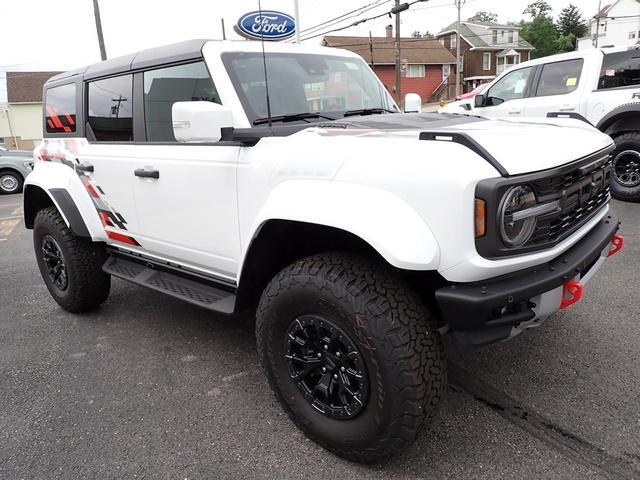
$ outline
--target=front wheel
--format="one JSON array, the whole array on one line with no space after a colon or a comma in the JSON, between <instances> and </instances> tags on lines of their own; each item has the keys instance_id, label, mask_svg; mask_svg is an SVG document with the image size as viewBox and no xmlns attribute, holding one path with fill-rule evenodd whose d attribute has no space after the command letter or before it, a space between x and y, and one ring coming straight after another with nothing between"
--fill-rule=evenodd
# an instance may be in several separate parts
<instances>
[{"instance_id":1,"label":"front wheel","mask_svg":"<svg viewBox=\"0 0 640 480\"><path fill-rule=\"evenodd\" d=\"M10 194L19 193L22 191L24 180L20 174L12 170L5 170L0 172L0 194Z\"/></svg>"},{"instance_id":2,"label":"front wheel","mask_svg":"<svg viewBox=\"0 0 640 480\"><path fill-rule=\"evenodd\" d=\"M107 255L103 245L90 240L77 237L67 226L64 220L55 207L48 207L38 212L34 222L34 245L38 266L44 281L51 295L61 307L70 312L82 312L96 307L108 297L110 289L110 276L102 272L102 266L107 259Z\"/></svg>"},{"instance_id":3,"label":"front wheel","mask_svg":"<svg viewBox=\"0 0 640 480\"><path fill-rule=\"evenodd\" d=\"M303 259L280 272L265 289L258 308L256 327L258 353L277 398L297 426L309 437L332 452L350 460L366 463L378 462L401 452L409 446L434 415L446 389L446 363L440 338L427 308L405 282L381 266L364 259L345 254L323 254Z\"/></svg>"},{"instance_id":4,"label":"front wheel","mask_svg":"<svg viewBox=\"0 0 640 480\"><path fill-rule=\"evenodd\" d=\"M612 169L611 190L614 197L621 200L635 202L640 202L640 133L628 133L616 137L615 141L616 147L612 157Z\"/></svg>"}]
</instances>

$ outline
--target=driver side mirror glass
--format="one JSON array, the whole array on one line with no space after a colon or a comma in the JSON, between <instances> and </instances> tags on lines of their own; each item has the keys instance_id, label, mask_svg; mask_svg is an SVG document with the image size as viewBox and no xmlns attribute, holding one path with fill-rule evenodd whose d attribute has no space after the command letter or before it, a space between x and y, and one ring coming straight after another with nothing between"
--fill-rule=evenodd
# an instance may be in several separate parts
<instances>
[{"instance_id":1,"label":"driver side mirror glass","mask_svg":"<svg viewBox=\"0 0 640 480\"><path fill-rule=\"evenodd\" d=\"M207 101L190 101L186 102L177 102L172 105L172 119L174 135L177 141L182 143L191 142L218 142L222 138L221 129L227 127L233 127L233 116L231 110L219 104Z\"/></svg>"},{"instance_id":2,"label":"driver side mirror glass","mask_svg":"<svg viewBox=\"0 0 640 480\"><path fill-rule=\"evenodd\" d=\"M486 106L487 104L487 97L484 95L476 95L474 98L474 103L476 108L481 108Z\"/></svg>"}]
</instances>

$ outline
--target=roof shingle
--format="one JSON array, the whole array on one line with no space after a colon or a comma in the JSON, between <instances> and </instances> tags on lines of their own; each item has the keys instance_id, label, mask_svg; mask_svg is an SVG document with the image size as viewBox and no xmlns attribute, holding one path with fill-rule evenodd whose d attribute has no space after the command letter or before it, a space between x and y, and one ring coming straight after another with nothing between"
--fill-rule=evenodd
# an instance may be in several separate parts
<instances>
[{"instance_id":1,"label":"roof shingle","mask_svg":"<svg viewBox=\"0 0 640 480\"><path fill-rule=\"evenodd\" d=\"M37 102L42 102L42 92L44 83L51 77L61 72L49 71L51 72L6 72L7 96L8 103Z\"/></svg>"},{"instance_id":2,"label":"roof shingle","mask_svg":"<svg viewBox=\"0 0 640 480\"><path fill-rule=\"evenodd\" d=\"M349 50L363 57L368 64L395 64L395 39L387 37L372 37L370 47L369 37L347 36L325 36L322 42L325 46ZM411 64L455 64L455 57L435 39L421 38L400 38L401 57ZM371 46L373 50L373 62L371 56Z\"/></svg>"}]
</instances>

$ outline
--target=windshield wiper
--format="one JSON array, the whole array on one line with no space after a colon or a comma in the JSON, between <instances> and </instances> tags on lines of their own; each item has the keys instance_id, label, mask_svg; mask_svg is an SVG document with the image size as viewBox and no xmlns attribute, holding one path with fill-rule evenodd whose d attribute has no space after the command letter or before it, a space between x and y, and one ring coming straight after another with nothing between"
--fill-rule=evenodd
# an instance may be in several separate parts
<instances>
[{"instance_id":1,"label":"windshield wiper","mask_svg":"<svg viewBox=\"0 0 640 480\"><path fill-rule=\"evenodd\" d=\"M269 121L274 122L288 122L318 118L329 120L336 120L334 118L324 115L318 113L310 112L301 112L303 113L284 114L286 115L272 116L269 120L269 117L258 118L253 121L253 125L259 125L269 123Z\"/></svg>"},{"instance_id":2,"label":"windshield wiper","mask_svg":"<svg viewBox=\"0 0 640 480\"><path fill-rule=\"evenodd\" d=\"M369 115L387 113L399 113L396 111L387 109L385 108L378 107L374 108L369 108L346 111L344 114L344 117L360 115Z\"/></svg>"}]
</instances>

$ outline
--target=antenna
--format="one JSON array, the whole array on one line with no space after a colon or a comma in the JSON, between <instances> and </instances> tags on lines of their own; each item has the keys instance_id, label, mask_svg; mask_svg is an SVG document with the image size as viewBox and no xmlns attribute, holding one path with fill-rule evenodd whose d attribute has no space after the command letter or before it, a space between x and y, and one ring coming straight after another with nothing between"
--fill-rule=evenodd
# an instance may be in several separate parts
<instances>
[{"instance_id":1,"label":"antenna","mask_svg":"<svg viewBox=\"0 0 640 480\"><path fill-rule=\"evenodd\" d=\"M272 127L271 114L270 100L269 96L268 81L267 70L266 59L264 43L264 33L261 28L261 39L262 51L264 74L267 111L268 126L271 131ZM262 16L261 0L258 0L258 7L261 18Z\"/></svg>"}]
</instances>

